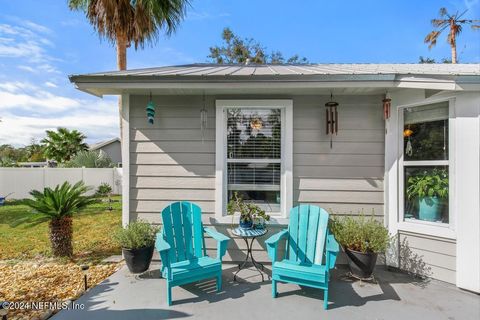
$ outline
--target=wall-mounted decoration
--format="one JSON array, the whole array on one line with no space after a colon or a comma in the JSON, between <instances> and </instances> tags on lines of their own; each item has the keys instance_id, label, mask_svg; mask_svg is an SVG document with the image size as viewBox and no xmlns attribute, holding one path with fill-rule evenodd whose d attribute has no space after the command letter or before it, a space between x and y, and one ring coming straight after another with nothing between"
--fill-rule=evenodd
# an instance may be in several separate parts
<instances>
[{"instance_id":1,"label":"wall-mounted decoration","mask_svg":"<svg viewBox=\"0 0 480 320\"><path fill-rule=\"evenodd\" d=\"M390 118L391 114L391 99L388 95L388 93L387 93L382 101L383 103L383 112L384 120L388 120Z\"/></svg>"},{"instance_id":2,"label":"wall-mounted decoration","mask_svg":"<svg viewBox=\"0 0 480 320\"><path fill-rule=\"evenodd\" d=\"M151 93L150 92L150 97L146 107L147 120L149 124L153 124L154 123L155 111L155 106L153 102Z\"/></svg>"},{"instance_id":3,"label":"wall-mounted decoration","mask_svg":"<svg viewBox=\"0 0 480 320\"><path fill-rule=\"evenodd\" d=\"M205 93L203 96L203 107L200 111L200 120L202 140L202 143L204 143L205 134L207 127L208 112L206 108L205 97Z\"/></svg>"},{"instance_id":4,"label":"wall-mounted decoration","mask_svg":"<svg viewBox=\"0 0 480 320\"><path fill-rule=\"evenodd\" d=\"M330 101L325 104L326 110L326 134L331 136L330 137L330 148L334 147L333 146L333 134L337 135L338 133L338 115L337 108L339 104L337 102L333 101L333 94L331 94L331 101Z\"/></svg>"}]
</instances>

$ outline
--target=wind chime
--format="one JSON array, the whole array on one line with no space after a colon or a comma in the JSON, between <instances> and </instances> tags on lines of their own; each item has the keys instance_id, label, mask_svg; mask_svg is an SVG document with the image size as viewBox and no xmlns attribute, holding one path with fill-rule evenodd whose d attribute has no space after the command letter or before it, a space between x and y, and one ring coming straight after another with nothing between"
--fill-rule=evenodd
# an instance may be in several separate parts
<instances>
[{"instance_id":1,"label":"wind chime","mask_svg":"<svg viewBox=\"0 0 480 320\"><path fill-rule=\"evenodd\" d=\"M206 108L205 97L205 92L203 95L203 107L200 111L200 123L201 127L202 143L204 143L206 128L207 130L207 126L208 112Z\"/></svg>"},{"instance_id":2,"label":"wind chime","mask_svg":"<svg viewBox=\"0 0 480 320\"><path fill-rule=\"evenodd\" d=\"M326 110L326 134L331 136L330 137L330 148L334 147L333 146L333 134L337 135L338 133L338 117L337 106L339 105L337 102L333 101L333 94L331 94L331 101L330 101L325 104Z\"/></svg>"},{"instance_id":3,"label":"wind chime","mask_svg":"<svg viewBox=\"0 0 480 320\"><path fill-rule=\"evenodd\" d=\"M383 104L383 112L384 120L388 120L390 118L391 114L391 98L389 98L388 93L386 93L384 99L382 100Z\"/></svg>"},{"instance_id":4,"label":"wind chime","mask_svg":"<svg viewBox=\"0 0 480 320\"><path fill-rule=\"evenodd\" d=\"M405 130L404 128L403 135L405 139L406 137L407 141L405 149L405 154L409 156L412 156L413 154L413 149L411 141L411 137L414 132L410 129L410 125L409 124Z\"/></svg>"},{"instance_id":5,"label":"wind chime","mask_svg":"<svg viewBox=\"0 0 480 320\"><path fill-rule=\"evenodd\" d=\"M154 123L155 111L155 106L152 100L152 95L150 91L149 102L147 103L146 110L147 120L149 124L153 124Z\"/></svg>"}]
</instances>

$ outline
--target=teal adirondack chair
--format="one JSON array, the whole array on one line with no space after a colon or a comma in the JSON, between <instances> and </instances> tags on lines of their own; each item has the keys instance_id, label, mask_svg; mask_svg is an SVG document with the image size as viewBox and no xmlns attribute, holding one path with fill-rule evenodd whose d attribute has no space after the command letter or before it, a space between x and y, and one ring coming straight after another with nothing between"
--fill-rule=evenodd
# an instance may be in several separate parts
<instances>
[{"instance_id":1,"label":"teal adirondack chair","mask_svg":"<svg viewBox=\"0 0 480 320\"><path fill-rule=\"evenodd\" d=\"M288 229L283 230L272 236L265 242L267 246L268 254L272 262L272 296L277 298L277 282L288 282L324 290L324 309L328 308L328 296L329 270L334 268L337 255L339 251L339 246L333 235L329 233L328 226L328 221L329 215L324 209L311 205L300 205L291 209ZM286 238L286 244L285 259L277 262L277 248L279 243L282 238Z\"/></svg>"},{"instance_id":2,"label":"teal adirondack chair","mask_svg":"<svg viewBox=\"0 0 480 320\"><path fill-rule=\"evenodd\" d=\"M198 205L188 202L176 202L171 204L162 211L162 217L163 227L156 237L156 249L159 251L162 263L162 276L166 279L167 289L167 301L168 305L172 305L172 287L194 282L205 279L212 278L216 278L217 290L220 291L222 284L222 257L225 255L229 239L228 237L211 229L203 227L201 219L201 210ZM204 239L204 232L217 241L217 254L216 258L207 257Z\"/></svg>"}]
</instances>

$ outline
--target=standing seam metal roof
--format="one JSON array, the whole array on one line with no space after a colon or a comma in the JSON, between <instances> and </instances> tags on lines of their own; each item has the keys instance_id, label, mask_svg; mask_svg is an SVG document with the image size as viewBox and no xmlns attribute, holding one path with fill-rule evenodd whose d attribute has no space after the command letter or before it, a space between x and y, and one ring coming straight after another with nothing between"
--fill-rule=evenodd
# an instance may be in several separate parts
<instances>
[{"instance_id":1,"label":"standing seam metal roof","mask_svg":"<svg viewBox=\"0 0 480 320\"><path fill-rule=\"evenodd\" d=\"M153 76L157 77L176 76L182 77L195 76L207 77L214 76L284 76L315 75L370 75L393 74L438 75L445 75L449 76L456 75L471 75L476 76L480 75L480 64L312 64L296 65L292 64L272 65L257 65L253 64L243 65L194 64L188 65L170 66L142 69L138 69L87 74L81 76Z\"/></svg>"}]
</instances>

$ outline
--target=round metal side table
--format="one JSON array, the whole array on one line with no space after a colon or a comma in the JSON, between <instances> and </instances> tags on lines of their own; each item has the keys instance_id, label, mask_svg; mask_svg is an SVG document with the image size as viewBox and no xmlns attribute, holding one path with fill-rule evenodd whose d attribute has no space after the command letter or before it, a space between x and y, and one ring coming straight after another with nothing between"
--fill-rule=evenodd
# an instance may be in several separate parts
<instances>
[{"instance_id":1,"label":"round metal side table","mask_svg":"<svg viewBox=\"0 0 480 320\"><path fill-rule=\"evenodd\" d=\"M267 229L245 229L238 227L234 229L233 228L232 233L236 236L241 237L245 242L247 247L247 251L245 260L239 265L237 270L234 275L234 281L236 281L236 276L241 270L246 269L246 265L250 262L253 266L258 271L262 278L262 283L264 280L264 267L262 263L256 261L253 256L252 252L252 248L254 240L258 237L264 236L268 231Z\"/></svg>"}]
</instances>

